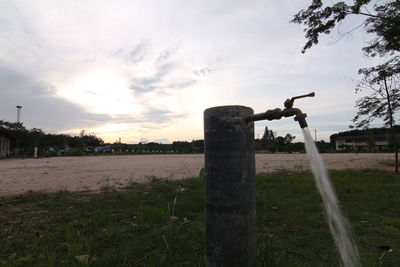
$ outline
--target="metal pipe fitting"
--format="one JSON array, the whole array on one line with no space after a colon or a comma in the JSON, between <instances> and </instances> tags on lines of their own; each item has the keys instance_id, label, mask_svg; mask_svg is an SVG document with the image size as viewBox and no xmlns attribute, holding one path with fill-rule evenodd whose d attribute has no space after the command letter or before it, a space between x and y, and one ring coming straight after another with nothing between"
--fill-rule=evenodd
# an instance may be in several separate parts
<instances>
[{"instance_id":1,"label":"metal pipe fitting","mask_svg":"<svg viewBox=\"0 0 400 267\"><path fill-rule=\"evenodd\" d=\"M294 116L294 120L299 122L301 128L309 127L306 121L307 114L303 113L299 108L293 108L293 104L294 100L301 98L307 97L311 97L316 96L314 92L308 94L292 97L291 99L287 99L284 103L285 109L282 110L279 108L269 110L265 111L267 112L250 115L244 118L245 123L252 122L262 120L278 120L284 117L289 117Z\"/></svg>"},{"instance_id":2,"label":"metal pipe fitting","mask_svg":"<svg viewBox=\"0 0 400 267\"><path fill-rule=\"evenodd\" d=\"M267 110L266 112L262 113L255 114L245 117L244 120L246 122L252 122L262 120L278 120L282 118L282 111L280 108L276 108L276 109Z\"/></svg>"},{"instance_id":3,"label":"metal pipe fitting","mask_svg":"<svg viewBox=\"0 0 400 267\"><path fill-rule=\"evenodd\" d=\"M248 116L244 118L244 121L248 123L248 122L252 122L262 120L278 120L282 118L283 117L288 117L295 116L294 120L299 122L301 128L304 128L308 126L306 120L304 119L308 116L307 115L297 108L287 108L282 110L278 108L277 109L269 110L263 113L260 113Z\"/></svg>"}]
</instances>

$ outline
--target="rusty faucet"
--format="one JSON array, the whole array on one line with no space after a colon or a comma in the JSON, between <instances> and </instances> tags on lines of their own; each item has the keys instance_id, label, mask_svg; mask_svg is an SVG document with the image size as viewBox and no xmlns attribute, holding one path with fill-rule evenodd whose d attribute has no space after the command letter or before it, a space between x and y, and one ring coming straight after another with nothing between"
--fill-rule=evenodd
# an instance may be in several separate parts
<instances>
[{"instance_id":1,"label":"rusty faucet","mask_svg":"<svg viewBox=\"0 0 400 267\"><path fill-rule=\"evenodd\" d=\"M283 110L279 108L267 110L266 112L252 115L246 117L243 119L247 122L250 122L262 120L278 120L283 117L287 117L294 116L294 120L299 122L301 128L307 127L308 125L305 119L307 115L297 108L293 108L294 100L301 98L308 97L314 97L315 93L313 92L308 94L297 96L292 97L291 99L287 99L284 103L284 108Z\"/></svg>"}]
</instances>

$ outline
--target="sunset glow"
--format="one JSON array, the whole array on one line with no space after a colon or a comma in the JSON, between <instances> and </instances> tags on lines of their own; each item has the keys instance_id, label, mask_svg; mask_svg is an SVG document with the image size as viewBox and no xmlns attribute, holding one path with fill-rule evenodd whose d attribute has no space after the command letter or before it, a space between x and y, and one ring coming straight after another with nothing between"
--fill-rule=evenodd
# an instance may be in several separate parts
<instances>
[{"instance_id":1,"label":"sunset glow","mask_svg":"<svg viewBox=\"0 0 400 267\"><path fill-rule=\"evenodd\" d=\"M108 114L112 116L126 114L137 114L140 110L140 106L136 104L132 90L129 89L129 83L124 78L107 71L95 71L78 78L68 86L59 90L59 95L64 98L81 106L90 113Z\"/></svg>"},{"instance_id":2,"label":"sunset glow","mask_svg":"<svg viewBox=\"0 0 400 267\"><path fill-rule=\"evenodd\" d=\"M5 120L14 121L16 105L23 105L21 119L28 128L41 128L45 131L78 134L83 129L108 141L114 141L120 137L128 143L134 143L144 138L151 140L189 140L203 138L203 111L209 107L223 105L241 105L252 107L255 112L263 112L268 109L281 108L285 99L314 91L316 95L315 99L301 100L296 104L308 114L310 129L318 129L320 138L327 140L331 134L347 128L354 114L354 102L357 97L353 92L358 68L369 64L360 50L366 36L353 32L351 42L343 40L334 45L323 39L313 50L302 55L301 50L305 40L302 29L288 21L310 1L201 1L182 4L182 1L117 1L112 4L108 1L58 2L44 1L3 1L0 28L0 73L3 81L0 108ZM266 126L282 135L289 133L301 140L301 131L291 118L279 121L255 123L255 135L262 135ZM357 21L351 21L350 25L340 25L343 31L353 28Z\"/></svg>"}]
</instances>

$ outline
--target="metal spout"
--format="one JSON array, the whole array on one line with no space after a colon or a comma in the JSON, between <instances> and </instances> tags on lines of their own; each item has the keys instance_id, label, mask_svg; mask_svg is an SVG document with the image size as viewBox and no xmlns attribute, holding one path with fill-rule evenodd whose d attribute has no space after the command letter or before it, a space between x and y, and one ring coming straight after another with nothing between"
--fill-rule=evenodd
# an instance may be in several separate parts
<instances>
[{"instance_id":1,"label":"metal spout","mask_svg":"<svg viewBox=\"0 0 400 267\"><path fill-rule=\"evenodd\" d=\"M311 97L316 96L314 92L309 94L292 97L291 99L287 99L284 103L285 108L283 110L279 108L275 109L268 110L264 113L260 113L248 116L244 118L244 122L250 122L262 120L278 120L284 117L289 117L294 116L294 120L299 122L301 128L309 127L306 121L307 114L303 113L299 108L293 108L293 104L294 100L305 97Z\"/></svg>"},{"instance_id":2,"label":"metal spout","mask_svg":"<svg viewBox=\"0 0 400 267\"><path fill-rule=\"evenodd\" d=\"M300 113L295 115L294 120L299 122L300 127L303 128L309 127L308 126L307 122L305 118L307 117L307 114L305 113L301 113L301 110Z\"/></svg>"}]
</instances>

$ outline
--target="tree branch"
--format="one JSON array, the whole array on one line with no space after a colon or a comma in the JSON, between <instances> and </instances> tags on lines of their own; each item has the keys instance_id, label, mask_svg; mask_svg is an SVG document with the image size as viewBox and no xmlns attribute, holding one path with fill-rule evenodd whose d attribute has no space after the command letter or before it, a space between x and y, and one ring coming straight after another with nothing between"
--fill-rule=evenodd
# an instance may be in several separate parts
<instances>
[{"instance_id":1,"label":"tree branch","mask_svg":"<svg viewBox=\"0 0 400 267\"><path fill-rule=\"evenodd\" d=\"M337 33L341 35L331 43L333 44L334 43L335 43L339 42L343 37L349 34L363 26L365 23L365 21L362 22L362 23L349 31L346 32L342 34L338 33L340 32ZM339 31L339 29L337 30Z\"/></svg>"},{"instance_id":2,"label":"tree branch","mask_svg":"<svg viewBox=\"0 0 400 267\"><path fill-rule=\"evenodd\" d=\"M383 19L385 18L378 15L375 15L362 12L347 12L347 14L352 15L362 15L375 18Z\"/></svg>"}]
</instances>

